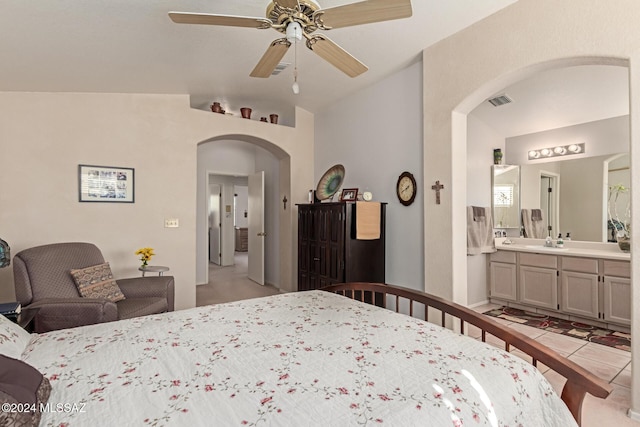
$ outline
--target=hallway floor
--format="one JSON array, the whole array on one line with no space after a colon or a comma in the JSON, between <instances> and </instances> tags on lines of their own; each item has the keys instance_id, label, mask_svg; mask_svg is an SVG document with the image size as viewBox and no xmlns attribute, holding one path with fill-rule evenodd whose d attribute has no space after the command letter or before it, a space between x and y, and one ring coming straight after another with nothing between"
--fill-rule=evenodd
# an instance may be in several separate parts
<instances>
[{"instance_id":1,"label":"hallway floor","mask_svg":"<svg viewBox=\"0 0 640 427\"><path fill-rule=\"evenodd\" d=\"M235 252L234 259L236 264L232 266L222 267L212 263L209 264L209 282L205 285L200 285L196 287L196 305L201 306L221 303L266 296L277 294L280 292L277 288L267 285L261 285L253 281L248 278L248 252Z\"/></svg>"},{"instance_id":2,"label":"hallway floor","mask_svg":"<svg viewBox=\"0 0 640 427\"><path fill-rule=\"evenodd\" d=\"M597 427L613 425L619 427L640 426L640 422L634 421L625 415L630 404L631 394L631 360L629 352L542 330L495 318L494 319L540 342L572 360L611 384L613 388L611 395L605 400L594 398L588 395L583 403L583 420L582 427ZM278 294L280 290L271 286L262 286L247 278L248 260L247 253L235 252L235 266L221 267L214 264L209 265L209 284L197 286L196 296L197 306L215 304ZM564 379L544 365L538 363L538 368L560 394ZM503 349L505 344L496 338L488 335L487 342ZM484 312L499 306L485 305L473 309L479 312ZM467 333L478 340L480 333L471 327ZM525 354L514 348L511 352L528 360Z\"/></svg>"}]
</instances>

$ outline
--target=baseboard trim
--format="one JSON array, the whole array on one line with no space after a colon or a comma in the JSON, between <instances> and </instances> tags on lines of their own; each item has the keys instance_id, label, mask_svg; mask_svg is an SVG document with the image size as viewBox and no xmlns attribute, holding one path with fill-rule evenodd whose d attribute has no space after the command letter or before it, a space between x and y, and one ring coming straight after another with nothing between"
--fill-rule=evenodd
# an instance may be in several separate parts
<instances>
[{"instance_id":1,"label":"baseboard trim","mask_svg":"<svg viewBox=\"0 0 640 427\"><path fill-rule=\"evenodd\" d=\"M468 308L474 309L475 308L484 305L486 305L492 303L488 300L483 301L479 302L468 306Z\"/></svg>"},{"instance_id":2,"label":"baseboard trim","mask_svg":"<svg viewBox=\"0 0 640 427\"><path fill-rule=\"evenodd\" d=\"M640 412L638 412L632 409L629 409L627 413L627 416L632 419L638 421L640 421Z\"/></svg>"}]
</instances>

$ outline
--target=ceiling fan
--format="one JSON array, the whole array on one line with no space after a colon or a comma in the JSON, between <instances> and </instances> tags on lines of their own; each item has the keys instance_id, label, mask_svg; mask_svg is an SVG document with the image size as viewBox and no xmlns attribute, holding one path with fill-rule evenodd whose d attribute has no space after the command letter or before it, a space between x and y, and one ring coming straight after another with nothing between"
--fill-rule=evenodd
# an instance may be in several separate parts
<instances>
[{"instance_id":1,"label":"ceiling fan","mask_svg":"<svg viewBox=\"0 0 640 427\"><path fill-rule=\"evenodd\" d=\"M272 28L287 35L273 41L251 73L251 77L267 78L271 75L291 45L305 38L307 47L350 77L355 77L369 70L366 66L324 35L320 34L312 34L317 30L325 30L410 17L412 13L411 0L368 0L322 10L314 0L271 0L266 10L266 18L260 18L214 14L179 12L169 12L169 16L174 23L215 25L264 29Z\"/></svg>"}]
</instances>

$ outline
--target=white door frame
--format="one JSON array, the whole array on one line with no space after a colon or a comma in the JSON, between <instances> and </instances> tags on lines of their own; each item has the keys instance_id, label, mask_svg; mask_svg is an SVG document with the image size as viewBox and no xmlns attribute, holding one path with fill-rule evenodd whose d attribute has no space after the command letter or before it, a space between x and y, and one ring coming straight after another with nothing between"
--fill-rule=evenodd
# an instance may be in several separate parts
<instances>
[{"instance_id":1,"label":"white door frame","mask_svg":"<svg viewBox=\"0 0 640 427\"><path fill-rule=\"evenodd\" d=\"M209 261L221 266L222 236L221 224L222 206L222 185L219 183L208 183L207 184L208 189L207 198L208 218L210 222L209 233ZM212 198L216 195L212 190L211 192L213 186L217 186L218 190L217 199L217 206L211 206ZM211 224L211 215L217 214L217 217L213 219L219 224ZM217 242L212 242L213 239L217 239ZM217 254L211 252L217 250ZM207 181L209 181L209 176L207 176Z\"/></svg>"},{"instance_id":2,"label":"white door frame","mask_svg":"<svg viewBox=\"0 0 640 427\"><path fill-rule=\"evenodd\" d=\"M266 234L265 229L264 202L264 194L265 190L264 181L264 171L260 171L248 176L248 245L249 251L248 258L248 278L263 286L264 284L264 251Z\"/></svg>"},{"instance_id":3,"label":"white door frame","mask_svg":"<svg viewBox=\"0 0 640 427\"><path fill-rule=\"evenodd\" d=\"M542 194L541 182L542 178L549 178L553 182L552 187L553 189L551 199L551 207L549 210L550 214L547 219L547 224L552 226L553 235L550 237L554 239L557 237L554 233L559 233L560 226L559 225L559 216L560 208L559 210L560 196L560 175L556 173L542 170L540 172L539 185L541 198ZM545 238L548 234L548 230L545 230Z\"/></svg>"}]
</instances>

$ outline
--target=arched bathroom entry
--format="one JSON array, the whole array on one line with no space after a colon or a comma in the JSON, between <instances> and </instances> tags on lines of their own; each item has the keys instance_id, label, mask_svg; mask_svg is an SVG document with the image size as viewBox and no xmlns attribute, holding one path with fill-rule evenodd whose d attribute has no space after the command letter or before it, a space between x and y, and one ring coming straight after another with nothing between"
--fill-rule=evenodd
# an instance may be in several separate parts
<instances>
[{"instance_id":1,"label":"arched bathroom entry","mask_svg":"<svg viewBox=\"0 0 640 427\"><path fill-rule=\"evenodd\" d=\"M264 254L265 283L279 287L281 280L280 258L283 244L280 231L282 219L280 213L283 204L278 202L280 193L290 193L287 187L289 172L288 156L279 148L265 140L245 135L224 135L203 142L198 145L197 200L196 276L198 284L208 283L209 243L209 187L212 177L223 184L221 217L224 224L222 235L223 246L230 252L224 253L221 260L223 265L232 265L235 245L229 243L234 239L233 220L233 183L258 171L265 171L265 249Z\"/></svg>"},{"instance_id":2,"label":"arched bathroom entry","mask_svg":"<svg viewBox=\"0 0 640 427\"><path fill-rule=\"evenodd\" d=\"M466 177L467 114L478 104L504 87L540 69L573 64L607 64L629 66L630 106L639 105L640 69L640 33L634 32L640 11L639 7L628 2L607 3L591 1L586 9L582 0L552 1L522 0L424 50L424 189L439 179L452 190L445 191L440 206L425 198L425 287L427 291L465 303L467 283L466 258ZM631 107L630 117L631 164L640 165L640 126L640 113ZM631 414L640 420L640 373L633 370ZM640 174L637 167L631 170L631 200L640 200ZM632 331L640 328L640 317L636 314L640 306L640 293L632 293ZM635 339L632 343L632 364L637 367L640 360L640 342ZM637 215L632 220L632 250L640 238L640 229L633 225L637 220ZM635 272L640 271L640 257L632 257L632 283L636 283ZM567 15L575 25L567 25Z\"/></svg>"},{"instance_id":3,"label":"arched bathroom entry","mask_svg":"<svg viewBox=\"0 0 640 427\"><path fill-rule=\"evenodd\" d=\"M606 201L603 197L602 159L616 153L629 151L629 96L628 65L623 61L614 65L607 60L580 61L568 60L533 66L534 73L519 72L523 77L489 93L466 117L466 170L466 205L491 207L490 169L493 149L502 149L504 156L503 163L520 166L520 204L523 209L540 208L544 212L545 234L553 238L570 233L575 240L602 241L602 229L606 227ZM466 297L469 305L481 304L488 299L485 255L467 257ZM585 152L578 155L534 159L528 158L528 151L547 147L567 145L578 142L586 144ZM511 102L495 107L487 100L502 94L510 98ZM512 237L519 237L521 229L500 230Z\"/></svg>"}]
</instances>

